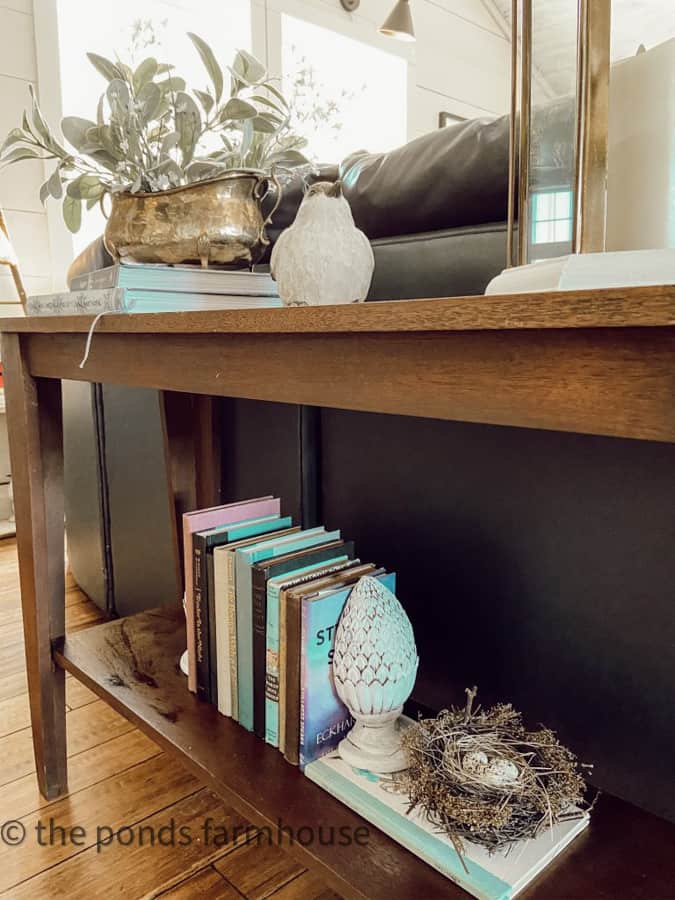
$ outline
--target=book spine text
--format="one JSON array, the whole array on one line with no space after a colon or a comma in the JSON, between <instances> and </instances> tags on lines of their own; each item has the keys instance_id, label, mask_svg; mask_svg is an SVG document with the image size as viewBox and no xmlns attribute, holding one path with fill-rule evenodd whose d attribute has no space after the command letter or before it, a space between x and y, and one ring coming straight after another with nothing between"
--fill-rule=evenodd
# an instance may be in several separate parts
<instances>
[{"instance_id":1,"label":"book spine text","mask_svg":"<svg viewBox=\"0 0 675 900\"><path fill-rule=\"evenodd\" d=\"M253 648L253 682L254 694L253 717L254 733L261 739L265 739L265 691L266 669L265 659L266 653L266 621L267 615L266 592L267 577L264 570L254 570L252 588Z\"/></svg>"},{"instance_id":2,"label":"book spine text","mask_svg":"<svg viewBox=\"0 0 675 900\"><path fill-rule=\"evenodd\" d=\"M194 602L195 612L195 638L197 669L197 696L203 700L209 700L209 655L208 632L206 554L203 542L199 535L194 535L193 552Z\"/></svg>"},{"instance_id":3,"label":"book spine text","mask_svg":"<svg viewBox=\"0 0 675 900\"><path fill-rule=\"evenodd\" d=\"M279 747L279 686L280 682L279 661L279 613L280 591L279 585L272 584L267 587L266 661L265 688L265 739L271 746Z\"/></svg>"},{"instance_id":4,"label":"book spine text","mask_svg":"<svg viewBox=\"0 0 675 900\"><path fill-rule=\"evenodd\" d=\"M104 312L124 312L132 307L126 303L124 289L116 288L109 289L65 292L41 295L29 297L26 304L27 315L32 316L94 315Z\"/></svg>"},{"instance_id":5,"label":"book spine text","mask_svg":"<svg viewBox=\"0 0 675 900\"><path fill-rule=\"evenodd\" d=\"M230 683L232 718L238 722L238 662L237 658L238 652L236 603L235 552L227 552L227 614L229 649Z\"/></svg>"}]
</instances>

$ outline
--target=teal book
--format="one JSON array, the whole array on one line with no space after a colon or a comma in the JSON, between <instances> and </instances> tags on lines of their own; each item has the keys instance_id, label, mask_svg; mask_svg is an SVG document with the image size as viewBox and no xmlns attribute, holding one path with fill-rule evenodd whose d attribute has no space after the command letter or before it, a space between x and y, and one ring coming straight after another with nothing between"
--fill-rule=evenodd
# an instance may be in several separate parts
<instances>
[{"instance_id":1,"label":"teal book","mask_svg":"<svg viewBox=\"0 0 675 900\"><path fill-rule=\"evenodd\" d=\"M360 562L345 555L341 555L320 564L299 568L294 571L269 579L266 586L267 617L266 626L265 716L265 741L274 747L279 748L279 697L280 671L279 648L280 594L282 590L297 586L327 575L335 574Z\"/></svg>"},{"instance_id":2,"label":"teal book","mask_svg":"<svg viewBox=\"0 0 675 900\"><path fill-rule=\"evenodd\" d=\"M215 547L223 544L261 535L288 527L292 524L292 518L288 516L282 517L273 515L252 519L243 520L236 523L219 526L201 533L210 540L211 545Z\"/></svg>"},{"instance_id":3,"label":"teal book","mask_svg":"<svg viewBox=\"0 0 675 900\"><path fill-rule=\"evenodd\" d=\"M353 768L338 756L321 758L307 765L303 774L390 837L479 900L511 900L527 887L589 824L588 812L577 811L579 817L562 822L542 831L536 838L514 844L506 850L491 852L475 844L464 842L464 853L461 859L450 839L428 821L422 809L409 810L408 795L391 790L391 776L381 776L364 769Z\"/></svg>"},{"instance_id":4,"label":"teal book","mask_svg":"<svg viewBox=\"0 0 675 900\"><path fill-rule=\"evenodd\" d=\"M253 609L252 586L252 566L257 562L339 539L340 531L328 532L322 527L299 532L285 538L257 543L235 551L235 577L237 645L238 719L239 723L249 731L253 731Z\"/></svg>"},{"instance_id":5,"label":"teal book","mask_svg":"<svg viewBox=\"0 0 675 900\"><path fill-rule=\"evenodd\" d=\"M263 740L265 739L265 716L266 666L267 583L269 579L292 571L302 566L309 566L326 562L341 554L347 557L354 556L354 541L337 540L256 563L252 568L253 661L254 734Z\"/></svg>"},{"instance_id":6,"label":"teal book","mask_svg":"<svg viewBox=\"0 0 675 900\"><path fill-rule=\"evenodd\" d=\"M242 520L236 523L223 525L197 533L193 536L194 588L194 600L197 637L197 695L202 699L217 705L216 644L216 628L213 565L213 552L216 547L248 537L270 533L290 526L292 522L290 517L281 518L276 515Z\"/></svg>"},{"instance_id":7,"label":"teal book","mask_svg":"<svg viewBox=\"0 0 675 900\"><path fill-rule=\"evenodd\" d=\"M340 741L353 725L353 720L347 708L337 695L332 674L332 663L336 630L342 612L354 585L349 585L336 590L322 592L303 598L301 617L300 747L299 758L301 768L336 749ZM386 573L376 577L390 590L395 593L396 573Z\"/></svg>"},{"instance_id":8,"label":"teal book","mask_svg":"<svg viewBox=\"0 0 675 900\"><path fill-rule=\"evenodd\" d=\"M217 547L214 551L214 584L216 605L217 639L218 707L221 713L238 721L237 658L235 572L235 562L236 550L259 543L263 538L254 536ZM299 525L266 534L265 540L278 539L286 535L298 533L302 530Z\"/></svg>"}]
</instances>

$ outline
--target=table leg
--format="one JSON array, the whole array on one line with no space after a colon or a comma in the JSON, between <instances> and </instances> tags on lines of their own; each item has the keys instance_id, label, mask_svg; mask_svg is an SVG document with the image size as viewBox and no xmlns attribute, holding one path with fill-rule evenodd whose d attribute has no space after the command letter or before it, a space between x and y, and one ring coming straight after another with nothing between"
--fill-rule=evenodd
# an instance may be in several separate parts
<instances>
[{"instance_id":1,"label":"table leg","mask_svg":"<svg viewBox=\"0 0 675 900\"><path fill-rule=\"evenodd\" d=\"M39 789L45 798L52 799L67 791L65 703L65 672L52 660L52 643L63 637L65 629L64 513L61 384L59 380L32 377L25 362L19 334L4 334L1 342L5 382L8 430L16 519L25 649L33 740Z\"/></svg>"},{"instance_id":2,"label":"table leg","mask_svg":"<svg viewBox=\"0 0 675 900\"><path fill-rule=\"evenodd\" d=\"M166 456L171 480L179 535L182 527L182 514L191 510L216 505L221 502L221 468L220 464L221 444L221 427L219 409L222 399L164 390L163 395Z\"/></svg>"}]
</instances>

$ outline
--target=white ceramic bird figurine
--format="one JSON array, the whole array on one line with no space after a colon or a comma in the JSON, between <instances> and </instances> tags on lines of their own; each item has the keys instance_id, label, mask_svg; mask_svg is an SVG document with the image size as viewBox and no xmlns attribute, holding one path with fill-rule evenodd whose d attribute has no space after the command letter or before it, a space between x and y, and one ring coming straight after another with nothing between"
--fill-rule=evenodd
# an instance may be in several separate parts
<instances>
[{"instance_id":1,"label":"white ceramic bird figurine","mask_svg":"<svg viewBox=\"0 0 675 900\"><path fill-rule=\"evenodd\" d=\"M271 272L278 285L279 294L284 304L290 306L343 304L365 300L371 283L374 267L373 250L365 234L355 226L349 203L343 195L341 182L317 182L309 188L300 206L294 223L280 235L273 249L271 257Z\"/></svg>"}]
</instances>

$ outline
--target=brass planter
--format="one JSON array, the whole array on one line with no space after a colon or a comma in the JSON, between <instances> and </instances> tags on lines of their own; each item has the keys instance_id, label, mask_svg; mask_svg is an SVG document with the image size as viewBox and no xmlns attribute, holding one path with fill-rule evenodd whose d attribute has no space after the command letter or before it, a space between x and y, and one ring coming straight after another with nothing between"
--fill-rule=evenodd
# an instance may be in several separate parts
<instances>
[{"instance_id":1,"label":"brass planter","mask_svg":"<svg viewBox=\"0 0 675 900\"><path fill-rule=\"evenodd\" d=\"M269 243L265 229L281 200L281 188L275 176L252 170L233 170L219 177L156 193L118 193L112 195L112 207L104 235L105 246L114 258L141 263L179 264L200 262L205 267L211 263L224 264L234 267L251 266L259 261ZM262 211L262 201L272 188L276 190L277 198L271 213L265 218Z\"/></svg>"}]
</instances>

